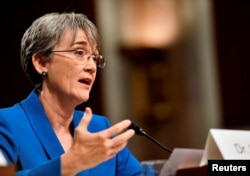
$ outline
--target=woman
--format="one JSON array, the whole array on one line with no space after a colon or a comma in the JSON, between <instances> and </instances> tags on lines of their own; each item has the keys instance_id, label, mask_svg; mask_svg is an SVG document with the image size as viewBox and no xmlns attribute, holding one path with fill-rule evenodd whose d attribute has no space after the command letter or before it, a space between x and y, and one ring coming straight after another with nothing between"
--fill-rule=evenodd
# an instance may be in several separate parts
<instances>
[{"instance_id":1,"label":"woman","mask_svg":"<svg viewBox=\"0 0 250 176\"><path fill-rule=\"evenodd\" d=\"M96 77L97 67L103 68L106 62L104 58L99 54L100 46L98 34L96 27L85 15L73 13L51 13L43 16L34 21L32 25L27 29L23 36L21 44L21 64L25 72L34 85L34 89L27 98L11 107L0 109L0 148L8 161L16 166L17 171L16 175L33 175L31 176L48 175L57 176L62 175L67 176L71 175L92 176L124 176L141 175L141 169L139 161L135 158L126 146L127 142L134 134L134 130L126 130L131 123L128 119L111 126L106 117L93 114L89 107L85 108L85 112L74 109L80 104L88 100L90 91Z\"/></svg>"}]
</instances>

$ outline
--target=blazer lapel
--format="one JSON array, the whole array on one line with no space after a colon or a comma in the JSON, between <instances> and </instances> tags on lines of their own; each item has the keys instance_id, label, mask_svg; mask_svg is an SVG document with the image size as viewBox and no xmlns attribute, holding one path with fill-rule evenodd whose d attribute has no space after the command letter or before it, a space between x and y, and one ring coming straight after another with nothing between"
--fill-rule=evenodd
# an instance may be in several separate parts
<instances>
[{"instance_id":1,"label":"blazer lapel","mask_svg":"<svg viewBox=\"0 0 250 176\"><path fill-rule=\"evenodd\" d=\"M53 129L50 124L49 120L48 119L44 112L43 108L38 97L38 96L34 89L29 96L23 101L22 100L21 104L34 131L34 132L39 140L45 151L48 154L49 158L52 158L60 156L64 151Z\"/></svg>"}]
</instances>

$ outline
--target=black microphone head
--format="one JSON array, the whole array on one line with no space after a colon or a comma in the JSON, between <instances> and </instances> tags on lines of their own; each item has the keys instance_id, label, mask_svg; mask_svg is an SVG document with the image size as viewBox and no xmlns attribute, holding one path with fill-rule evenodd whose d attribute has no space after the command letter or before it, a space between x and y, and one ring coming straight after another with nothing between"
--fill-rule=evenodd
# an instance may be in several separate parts
<instances>
[{"instance_id":1,"label":"black microphone head","mask_svg":"<svg viewBox=\"0 0 250 176\"><path fill-rule=\"evenodd\" d=\"M150 136L140 127L136 124L132 122L130 126L129 125L128 129L133 129L135 132L135 134L140 135L142 135L146 137L162 148L168 152L171 153L172 151L166 147L161 144L156 140Z\"/></svg>"},{"instance_id":2,"label":"black microphone head","mask_svg":"<svg viewBox=\"0 0 250 176\"><path fill-rule=\"evenodd\" d=\"M136 124L132 122L130 126L129 125L128 129L133 129L137 135L145 135L145 131L140 127Z\"/></svg>"}]
</instances>

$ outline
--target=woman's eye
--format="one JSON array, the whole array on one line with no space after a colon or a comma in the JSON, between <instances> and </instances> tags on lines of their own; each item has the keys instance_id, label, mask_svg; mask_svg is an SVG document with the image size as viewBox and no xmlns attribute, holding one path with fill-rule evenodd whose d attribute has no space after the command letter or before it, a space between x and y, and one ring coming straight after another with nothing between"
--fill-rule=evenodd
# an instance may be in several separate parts
<instances>
[{"instance_id":1,"label":"woman's eye","mask_svg":"<svg viewBox=\"0 0 250 176\"><path fill-rule=\"evenodd\" d=\"M98 58L95 56L92 57L92 58L95 63L99 62L98 61Z\"/></svg>"},{"instance_id":2,"label":"woman's eye","mask_svg":"<svg viewBox=\"0 0 250 176\"><path fill-rule=\"evenodd\" d=\"M78 50L75 50L75 55L79 56L83 56L84 54L84 50L80 49L76 49Z\"/></svg>"}]
</instances>

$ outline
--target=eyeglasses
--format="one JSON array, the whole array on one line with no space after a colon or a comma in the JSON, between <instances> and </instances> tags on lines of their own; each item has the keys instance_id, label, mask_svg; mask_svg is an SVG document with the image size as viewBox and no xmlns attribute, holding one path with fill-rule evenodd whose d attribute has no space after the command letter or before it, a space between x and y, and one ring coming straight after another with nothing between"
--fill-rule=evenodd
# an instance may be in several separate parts
<instances>
[{"instance_id":1,"label":"eyeglasses","mask_svg":"<svg viewBox=\"0 0 250 176\"><path fill-rule=\"evenodd\" d=\"M102 55L87 54L86 50L80 49L76 49L72 50L53 50L48 53L57 52L68 52L72 53L77 60L81 62L83 62L89 59L92 59L96 65L96 66L100 68L104 68L106 64L107 61L106 60Z\"/></svg>"}]
</instances>

